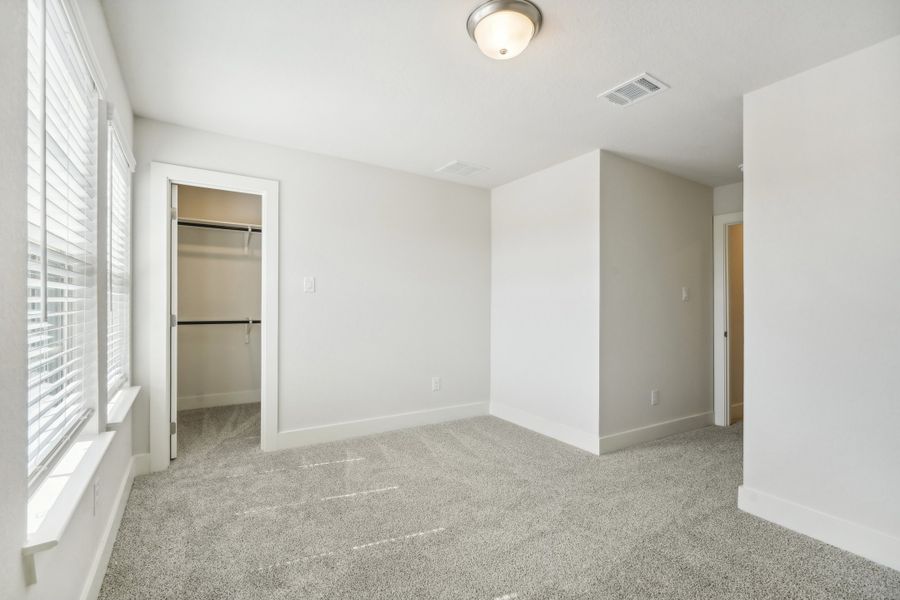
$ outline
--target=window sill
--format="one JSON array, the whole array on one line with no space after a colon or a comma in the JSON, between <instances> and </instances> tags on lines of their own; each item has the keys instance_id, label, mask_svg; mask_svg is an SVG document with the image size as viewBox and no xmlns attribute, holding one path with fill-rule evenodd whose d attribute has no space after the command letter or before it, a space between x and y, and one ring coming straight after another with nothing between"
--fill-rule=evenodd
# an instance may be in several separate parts
<instances>
[{"instance_id":1,"label":"window sill","mask_svg":"<svg viewBox=\"0 0 900 600\"><path fill-rule=\"evenodd\" d=\"M118 391L110 403L107 412L107 430L112 431L118 430L129 414L134 403L141 391L141 386L124 387Z\"/></svg>"},{"instance_id":2,"label":"window sill","mask_svg":"<svg viewBox=\"0 0 900 600\"><path fill-rule=\"evenodd\" d=\"M22 550L26 564L26 577L29 584L37 582L33 555L57 546L88 487L116 433L106 432L101 434L82 436L71 446L63 457L37 490L33 493L28 502L28 529L26 542Z\"/></svg>"},{"instance_id":3,"label":"window sill","mask_svg":"<svg viewBox=\"0 0 900 600\"><path fill-rule=\"evenodd\" d=\"M26 580L29 585L37 582L35 555L58 545L82 500L87 492L121 424L126 420L136 398L140 391L140 387L129 387L118 392L109 414L108 431L98 434L84 434L77 438L28 501L28 521L26 541L22 549L25 564Z\"/></svg>"}]
</instances>

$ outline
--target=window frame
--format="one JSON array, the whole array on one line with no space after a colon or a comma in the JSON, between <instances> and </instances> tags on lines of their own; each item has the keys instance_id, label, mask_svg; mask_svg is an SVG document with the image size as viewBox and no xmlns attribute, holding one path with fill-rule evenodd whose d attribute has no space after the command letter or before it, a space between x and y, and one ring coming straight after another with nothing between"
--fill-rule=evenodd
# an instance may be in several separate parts
<instances>
[{"instance_id":1,"label":"window frame","mask_svg":"<svg viewBox=\"0 0 900 600\"><path fill-rule=\"evenodd\" d=\"M89 135L94 148L82 146L86 154L60 154L63 159L72 160L79 156L94 167L83 182L94 189L81 188L93 203L92 214L82 215L92 253L93 264L86 267L82 283L87 299L81 313L88 326L81 334L82 352L91 357L84 361L80 374L72 376L81 380L82 397L78 406L84 409L74 424L66 423L65 433L53 440L52 449L35 461L30 449L25 457L29 499L39 489L56 464L78 440L96 436L107 430L107 417L116 395L121 396L130 384L133 292L131 254L133 243L131 220L133 197L132 174L135 168L135 161L112 106L106 99L106 84L77 7L71 0L28 0L29 55L27 92L40 106L37 135L33 130L33 118L29 107L30 133L40 140L28 139L28 171L36 170L37 190L29 182L29 206L36 200L37 206L29 208L28 228L40 209L38 235L29 234L28 238L40 239L37 249L40 261L34 261L34 252L28 251L28 272L38 265L40 293L27 298L30 306L40 297L40 320L47 314L47 212L47 163L54 146L49 145L46 130L49 116L47 83L48 71L69 85L80 77L84 85L90 80L90 92L81 96L67 89L53 97L55 126L73 130L77 128L72 101L79 98L88 103L80 107L82 115L92 114L84 108L94 102L96 111L88 121L80 120L81 127L96 128ZM125 320L127 352L124 376L112 387L108 386L108 334L110 301L105 279L109 264L107 249L108 223L113 200L110 193L113 180L112 150L117 145L126 164L126 199L129 217L125 241L127 245L127 308ZM26 439L29 449L35 442L32 431L26 431ZM27 363L29 374L38 360L29 358ZM52 18L55 38L47 38ZM69 343L70 334L62 333L61 344ZM30 391L25 399L30 405L32 396ZM48 63L53 52L54 65ZM37 416L44 411L38 407Z\"/></svg>"},{"instance_id":2,"label":"window frame","mask_svg":"<svg viewBox=\"0 0 900 600\"><path fill-rule=\"evenodd\" d=\"M106 377L101 383L105 382L107 389L107 418L116 402L119 392L131 385L132 357L131 345L132 341L133 283L132 245L133 224L133 173L135 169L135 163L122 134L110 106L107 122L108 143L107 154L107 190L105 207L107 246L105 258L106 264L106 339ZM127 215L125 222L127 230L123 233L129 250L125 259L126 308L124 316L125 332L122 345L125 355L122 378L109 384L110 349L109 324L113 319L115 286L112 255L112 247L115 240L113 234L115 210L114 183L116 165L115 160L115 152L120 152L125 169L124 173L126 193Z\"/></svg>"}]
</instances>

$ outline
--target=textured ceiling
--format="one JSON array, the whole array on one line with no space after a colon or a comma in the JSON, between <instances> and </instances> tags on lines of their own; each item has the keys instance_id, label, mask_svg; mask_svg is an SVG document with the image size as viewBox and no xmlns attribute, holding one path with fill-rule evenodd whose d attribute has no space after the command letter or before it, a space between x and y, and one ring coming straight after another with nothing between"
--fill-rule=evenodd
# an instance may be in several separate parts
<instances>
[{"instance_id":1,"label":"textured ceiling","mask_svg":"<svg viewBox=\"0 0 900 600\"><path fill-rule=\"evenodd\" d=\"M506 62L485 58L467 36L465 21L476 0L104 0L103 5L136 114L205 130L351 159L483 187L495 186L596 148L607 149L702 183L717 185L740 180L742 94L900 33L900 1L888 0L539 0L545 25L524 54ZM671 86L670 90L625 109L596 98L597 94L645 70ZM434 174L435 169L455 159L490 168L470 178Z\"/></svg>"}]
</instances>

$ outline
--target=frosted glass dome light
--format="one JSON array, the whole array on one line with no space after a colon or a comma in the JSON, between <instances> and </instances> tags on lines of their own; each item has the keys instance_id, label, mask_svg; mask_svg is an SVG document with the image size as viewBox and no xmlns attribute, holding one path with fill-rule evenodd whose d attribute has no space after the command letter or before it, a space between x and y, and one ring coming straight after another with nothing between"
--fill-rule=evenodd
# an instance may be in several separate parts
<instances>
[{"instance_id":1,"label":"frosted glass dome light","mask_svg":"<svg viewBox=\"0 0 900 600\"><path fill-rule=\"evenodd\" d=\"M470 14L467 24L468 33L486 56L498 60L507 60L522 53L539 30L542 18L540 10L533 4L525 0L490 0L477 8Z\"/></svg>"}]
</instances>

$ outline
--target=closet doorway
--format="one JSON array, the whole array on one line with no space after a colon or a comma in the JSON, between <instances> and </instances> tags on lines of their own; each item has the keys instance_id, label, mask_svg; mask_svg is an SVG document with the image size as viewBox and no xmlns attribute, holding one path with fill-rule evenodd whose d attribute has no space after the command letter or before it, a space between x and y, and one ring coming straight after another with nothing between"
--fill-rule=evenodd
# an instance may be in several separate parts
<instances>
[{"instance_id":1,"label":"closet doorway","mask_svg":"<svg viewBox=\"0 0 900 600\"><path fill-rule=\"evenodd\" d=\"M278 181L152 161L149 175L153 210L147 233L156 241L158 251L136 268L146 273L143 278L149 295L136 313L136 326L143 329L147 341L150 418L150 471L164 471L179 453L179 403L200 408L232 403L259 400L259 444L264 452L278 449L278 317L279 287L278 226L279 186ZM254 203L231 206L245 212L225 214L214 201L184 199L196 193L214 198L255 199ZM245 361L225 374L214 357L218 353L218 360ZM255 258L258 253L258 277L250 266ZM179 253L186 273L179 278ZM185 305L180 307L179 296L188 294ZM199 344L207 355L194 353ZM237 321L241 323L211 323L207 321ZM229 261L241 263L232 271ZM240 227L240 231L224 228L228 226ZM255 290L256 302L249 298Z\"/></svg>"},{"instance_id":2,"label":"closet doorway","mask_svg":"<svg viewBox=\"0 0 900 600\"><path fill-rule=\"evenodd\" d=\"M262 226L262 198L258 195L172 183L172 204L173 208L171 305L176 316L176 326L172 328L172 397L173 433L171 438L170 459L178 457L178 416L190 418L191 430L218 425L237 412L212 409L238 405L252 405L241 409L246 423L254 424L259 415L261 368L261 268L263 231Z\"/></svg>"}]
</instances>

